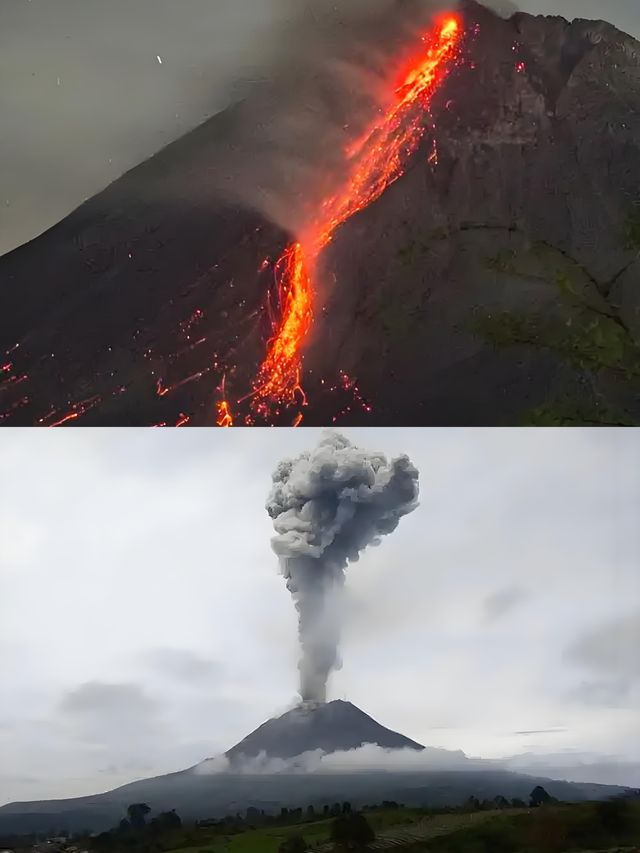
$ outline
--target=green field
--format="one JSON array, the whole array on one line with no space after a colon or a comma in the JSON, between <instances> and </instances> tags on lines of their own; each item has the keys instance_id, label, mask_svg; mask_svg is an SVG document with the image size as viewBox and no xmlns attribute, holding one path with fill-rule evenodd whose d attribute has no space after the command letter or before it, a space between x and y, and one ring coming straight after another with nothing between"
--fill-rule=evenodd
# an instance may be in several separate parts
<instances>
[{"instance_id":1,"label":"green field","mask_svg":"<svg viewBox=\"0 0 640 853\"><path fill-rule=\"evenodd\" d=\"M201 838L197 846L182 847L173 849L169 853L223 853L277 853L281 841L290 835L302 835L311 848L328 842L333 818L284 826L275 826L253 830L231 835L222 835L211 830L200 830ZM416 824L426 813L418 809L402 809L377 810L367 814L367 818L378 835L393 827L405 827L409 824Z\"/></svg>"},{"instance_id":2,"label":"green field","mask_svg":"<svg viewBox=\"0 0 640 853\"><path fill-rule=\"evenodd\" d=\"M366 813L367 819L375 831L377 837L372 848L381 849L412 845L418 842L471 827L504 814L499 811L484 811L467 814L463 813L430 815L425 810L403 808L399 809L377 810ZM320 821L252 830L232 835L217 834L201 829L202 837L197 846L175 848L168 853L276 853L282 841L290 835L302 835L310 848L330 848L329 839L333 818ZM520 814L521 810L512 810L510 814Z\"/></svg>"},{"instance_id":3,"label":"green field","mask_svg":"<svg viewBox=\"0 0 640 853\"><path fill-rule=\"evenodd\" d=\"M197 846L182 847L173 849L168 853L259 853L277 853L281 841L289 836L302 834L311 846L327 841L330 833L331 819L312 823L298 824L287 826L280 826L257 829L230 835L226 835L205 830L200 830L202 838Z\"/></svg>"},{"instance_id":4,"label":"green field","mask_svg":"<svg viewBox=\"0 0 640 853\"><path fill-rule=\"evenodd\" d=\"M432 813L418 809L379 809L365 813L376 834L376 839L371 846L371 852L400 848L406 853L562 853L566 851L609 853L640 853L640 801L629 803L624 819L604 817L598 804L550 805L540 809L477 810L472 812ZM304 822L283 826L274 826L226 835L215 829L198 829L189 833L189 846L173 847L168 853L277 853L282 840L292 835L303 835L310 849L325 853L333 849L329 839L333 818L311 822Z\"/></svg>"},{"instance_id":5,"label":"green field","mask_svg":"<svg viewBox=\"0 0 640 853\"><path fill-rule=\"evenodd\" d=\"M536 809L511 810L494 813L490 820L480 820L464 827L451 824L449 830L405 848L405 853L495 853L564 853L570 851L585 853L640 853L640 800L625 804L624 812L614 814L607 810L607 804L589 802L569 805L558 804ZM472 818L483 815L477 812L466 816Z\"/></svg>"}]
</instances>

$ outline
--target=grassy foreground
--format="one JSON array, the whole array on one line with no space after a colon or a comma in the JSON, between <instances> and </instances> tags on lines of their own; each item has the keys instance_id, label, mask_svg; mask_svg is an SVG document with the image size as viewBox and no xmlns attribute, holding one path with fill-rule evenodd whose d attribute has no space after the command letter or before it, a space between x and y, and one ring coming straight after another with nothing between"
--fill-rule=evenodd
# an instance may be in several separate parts
<instances>
[{"instance_id":1,"label":"grassy foreground","mask_svg":"<svg viewBox=\"0 0 640 853\"><path fill-rule=\"evenodd\" d=\"M435 813L419 809L393 809L364 812L377 838L370 847L372 851L400 848L407 853L563 853L567 851L602 851L608 853L640 853L640 801L635 800L611 807L608 803L555 804L532 809L486 810L469 812ZM330 839L332 819L267 827L229 835L201 828L185 832L186 845L172 847L168 853L277 853L281 844L288 836L303 835L309 849L322 853L332 850Z\"/></svg>"}]
</instances>

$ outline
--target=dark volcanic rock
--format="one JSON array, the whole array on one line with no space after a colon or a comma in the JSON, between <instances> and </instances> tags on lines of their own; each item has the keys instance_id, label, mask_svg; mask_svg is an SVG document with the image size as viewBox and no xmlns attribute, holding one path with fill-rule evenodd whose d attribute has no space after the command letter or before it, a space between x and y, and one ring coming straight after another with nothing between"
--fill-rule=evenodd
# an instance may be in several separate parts
<instances>
[{"instance_id":1,"label":"dark volcanic rock","mask_svg":"<svg viewBox=\"0 0 640 853\"><path fill-rule=\"evenodd\" d=\"M344 227L327 262L338 281L350 281L350 288L335 287L318 338L324 361L327 352L366 389L374 388L375 423L472 424L539 422L628 422L640 418L639 279L636 258L640 248L640 141L640 45L608 24L518 15L505 23L469 2L480 29L468 48L469 58L448 83L436 109L438 164L433 170L424 167L430 146L416 156L411 170L374 205Z\"/></svg>"},{"instance_id":2,"label":"dark volcanic rock","mask_svg":"<svg viewBox=\"0 0 640 853\"><path fill-rule=\"evenodd\" d=\"M364 744L373 744L388 749L408 749L423 750L423 746L398 733L385 728L350 702L336 700L325 704L303 704L275 719L270 719L225 753L230 760L242 757L253 757L263 753L270 757L287 758L318 749L326 753L356 749Z\"/></svg>"},{"instance_id":3,"label":"dark volcanic rock","mask_svg":"<svg viewBox=\"0 0 640 853\"><path fill-rule=\"evenodd\" d=\"M472 0L462 3L467 34L463 60L433 103L433 127L403 177L376 202L342 227L324 261L324 281L337 283L319 294L322 307L307 357L308 423L330 423L336 413L336 401L320 393L315 377L335 378L341 369L354 378L374 407L371 414L354 411L340 419L342 423L393 424L630 423L640 422L640 44L607 23L520 14L503 21ZM256 272L265 258L276 258L288 237L257 214L221 201L216 188L225 183L221 165L237 131L236 108L212 120L127 175L40 238L0 260L0 352L21 344L7 357L14 380L0 384L0 409L6 423L56 422L73 402L88 401L79 424L174 422L184 413L195 423L212 423L218 381L226 365L239 365L229 382L243 390L259 362L268 328L265 297L272 274ZM436 144L437 166L426 162Z\"/></svg>"}]
</instances>

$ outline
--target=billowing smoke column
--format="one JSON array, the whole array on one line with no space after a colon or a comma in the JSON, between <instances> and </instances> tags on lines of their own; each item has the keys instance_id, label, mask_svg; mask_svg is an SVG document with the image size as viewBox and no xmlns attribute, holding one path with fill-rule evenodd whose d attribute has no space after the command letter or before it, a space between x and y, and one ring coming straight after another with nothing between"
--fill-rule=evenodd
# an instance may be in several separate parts
<instances>
[{"instance_id":1,"label":"billowing smoke column","mask_svg":"<svg viewBox=\"0 0 640 853\"><path fill-rule=\"evenodd\" d=\"M280 463L273 475L273 485L266 507L277 531L272 543L299 615L299 633L302 652L300 663L300 693L303 701L325 702L328 675L340 665L338 653L341 621L341 596L347 564L358 560L360 554L367 546L379 544L381 537L395 531L401 517L413 511L418 504L418 472L406 455L389 461L383 454L360 450L338 433L325 433L316 449Z\"/></svg>"}]
</instances>

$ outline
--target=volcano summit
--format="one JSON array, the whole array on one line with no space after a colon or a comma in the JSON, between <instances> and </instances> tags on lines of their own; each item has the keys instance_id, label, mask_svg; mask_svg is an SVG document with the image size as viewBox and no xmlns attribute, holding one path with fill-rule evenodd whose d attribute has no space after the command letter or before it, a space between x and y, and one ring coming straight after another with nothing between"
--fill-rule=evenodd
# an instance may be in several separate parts
<instances>
[{"instance_id":1,"label":"volcano summit","mask_svg":"<svg viewBox=\"0 0 640 853\"><path fill-rule=\"evenodd\" d=\"M423 746L408 738L382 726L350 702L336 700L326 703L303 703L279 717L267 721L225 753L232 763L263 754L271 758L290 758L319 749L326 754L356 749L366 744L372 744L385 749L405 749L424 750Z\"/></svg>"},{"instance_id":2,"label":"volcano summit","mask_svg":"<svg viewBox=\"0 0 640 853\"><path fill-rule=\"evenodd\" d=\"M123 177L37 239L0 260L0 422L7 424L280 424L461 425L599 423L640 423L640 44L606 22L515 14L506 21L472 0L466 0L443 19L393 29L393 37L379 40L394 50L381 69L359 67L384 85L378 101L364 105L368 119L350 125L352 103L339 87L307 93L311 73L289 74L287 86L300 86L293 114L286 111L278 84L270 82ZM313 170L315 186L295 144L275 166L270 145L280 127L299 129L333 109L342 120L334 146L317 144L318 157L341 151L337 166ZM369 27L366 58L377 56L374 27ZM398 5L406 16L421 6L418 2ZM346 44L343 61L363 54Z\"/></svg>"}]
</instances>

